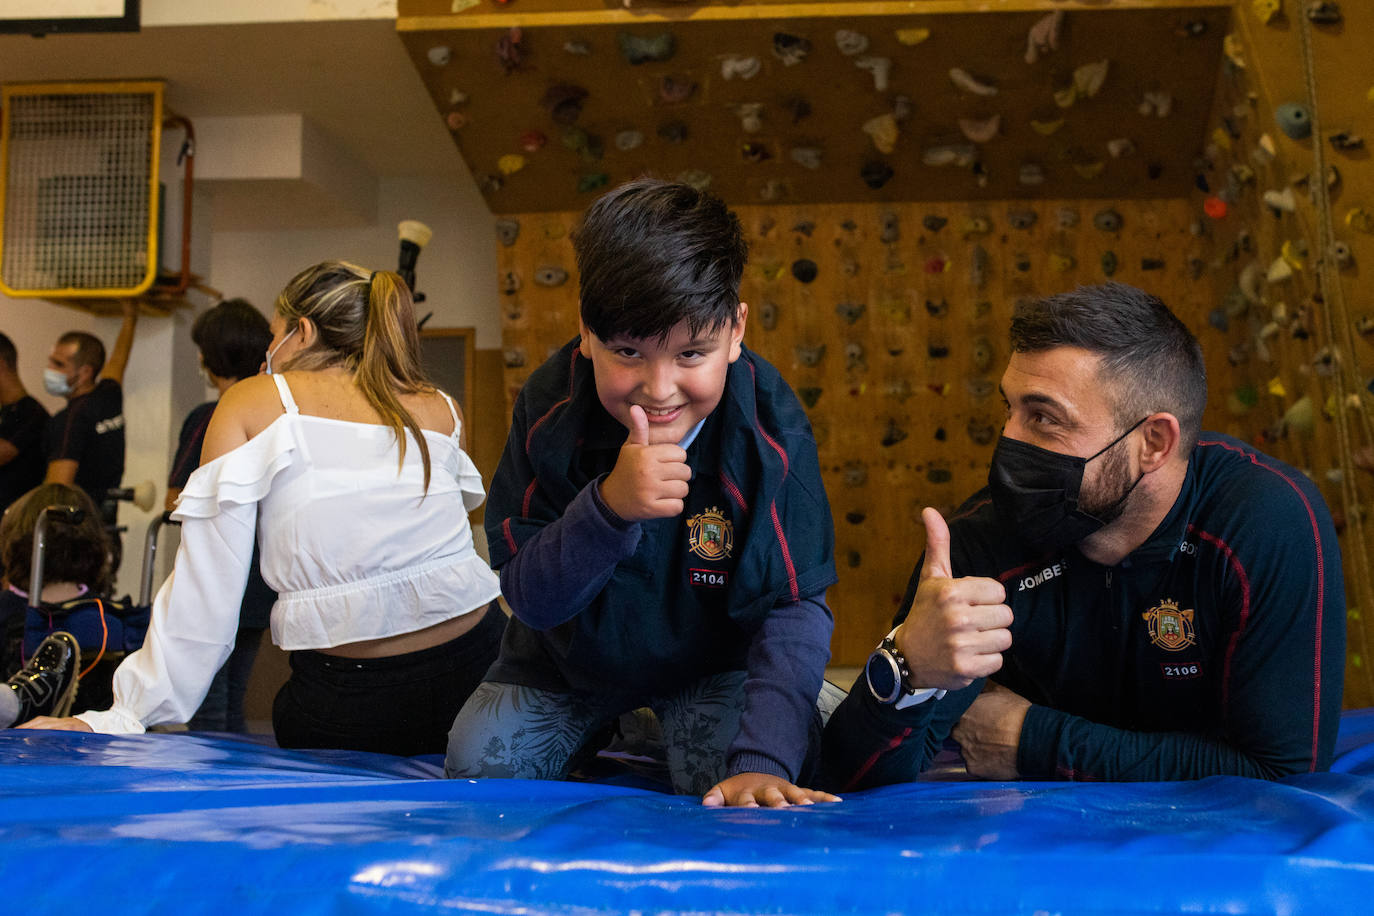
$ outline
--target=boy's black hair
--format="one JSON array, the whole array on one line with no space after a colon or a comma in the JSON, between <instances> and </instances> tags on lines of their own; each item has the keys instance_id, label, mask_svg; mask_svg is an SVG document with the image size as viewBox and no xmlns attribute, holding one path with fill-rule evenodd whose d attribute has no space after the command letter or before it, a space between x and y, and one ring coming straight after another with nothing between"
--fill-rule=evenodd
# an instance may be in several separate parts
<instances>
[{"instance_id":1,"label":"boy's black hair","mask_svg":"<svg viewBox=\"0 0 1374 916\"><path fill-rule=\"evenodd\" d=\"M603 195L589 207L573 238L580 278L580 312L584 325L599 338L663 339L677 326L685 321L692 336L733 323L739 309L739 285L748 251L739 221L720 199L685 184L641 177Z\"/></svg>"},{"instance_id":2,"label":"boy's black hair","mask_svg":"<svg viewBox=\"0 0 1374 916\"><path fill-rule=\"evenodd\" d=\"M237 298L223 301L195 318L190 334L201 353L206 369L220 378L239 380L257 374L272 336L267 318L246 300Z\"/></svg>"},{"instance_id":3,"label":"boy's black hair","mask_svg":"<svg viewBox=\"0 0 1374 916\"><path fill-rule=\"evenodd\" d=\"M1017 303L1011 323L1010 340L1013 352L1036 352L1063 346L1078 347L1100 356L1099 378L1115 400L1114 417L1122 430L1157 410L1172 413L1179 421L1181 435L1180 452L1186 455L1198 439L1207 397L1207 383L1202 351L1197 339L1160 299L1132 286L1115 282L1096 286L1082 286L1068 293Z\"/></svg>"}]
</instances>

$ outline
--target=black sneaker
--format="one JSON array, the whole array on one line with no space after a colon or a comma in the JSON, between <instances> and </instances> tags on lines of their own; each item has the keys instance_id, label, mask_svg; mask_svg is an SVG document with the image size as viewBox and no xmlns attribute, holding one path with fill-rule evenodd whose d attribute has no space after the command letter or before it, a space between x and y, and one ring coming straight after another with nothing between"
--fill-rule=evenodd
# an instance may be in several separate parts
<instances>
[{"instance_id":1,"label":"black sneaker","mask_svg":"<svg viewBox=\"0 0 1374 916\"><path fill-rule=\"evenodd\" d=\"M64 716L68 714L76 696L80 662L80 647L75 637L64 631L54 631L43 640L25 666L7 681L8 688L14 690L20 701L20 713L14 724L19 724L38 716Z\"/></svg>"}]
</instances>

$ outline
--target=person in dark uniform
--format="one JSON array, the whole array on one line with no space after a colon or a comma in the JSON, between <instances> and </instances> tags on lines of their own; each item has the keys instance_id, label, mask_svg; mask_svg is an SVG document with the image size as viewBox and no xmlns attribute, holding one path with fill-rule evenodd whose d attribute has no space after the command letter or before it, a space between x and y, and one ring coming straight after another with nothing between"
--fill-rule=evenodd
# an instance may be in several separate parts
<instances>
[{"instance_id":1,"label":"person in dark uniform","mask_svg":"<svg viewBox=\"0 0 1374 916\"><path fill-rule=\"evenodd\" d=\"M43 377L48 394L67 399L67 406L51 418L46 429L45 448L48 463L45 481L80 486L103 511L107 525L115 525L115 503L107 499L107 491L120 487L125 463L125 428L122 383L132 346L138 314L136 301L122 301L123 323L108 362L102 342L87 332L71 331L60 336L52 351Z\"/></svg>"},{"instance_id":2,"label":"person in dark uniform","mask_svg":"<svg viewBox=\"0 0 1374 916\"><path fill-rule=\"evenodd\" d=\"M239 626L233 652L213 679L203 702L188 724L191 730L208 731L247 732L243 703L252 669L277 596L261 577L259 548L256 543L240 610ZM231 299L220 303L195 318L190 334L200 352L202 374L221 396L237 381L257 374L272 337L268 319L245 299ZM192 472L198 468L205 435L218 400L203 403L192 410L183 423L168 482L165 510L172 511Z\"/></svg>"},{"instance_id":3,"label":"person in dark uniform","mask_svg":"<svg viewBox=\"0 0 1374 916\"><path fill-rule=\"evenodd\" d=\"M742 346L747 310L737 292L747 253L738 220L719 200L681 184L645 179L628 183L592 204L575 239L581 287L580 333L533 374L518 397L507 447L491 486L486 525L492 563L501 573L502 591L513 611L499 657L454 722L445 767L450 777L562 778L591 738L623 712L647 705L659 715L674 790L704 795L706 805L786 805L834 798L798 785L820 732L816 709L833 623L823 595L834 581L833 529L809 422L796 397L774 368Z\"/></svg>"},{"instance_id":4,"label":"person in dark uniform","mask_svg":"<svg viewBox=\"0 0 1374 916\"><path fill-rule=\"evenodd\" d=\"M43 444L45 426L49 418L46 409L26 391L18 376L16 347L8 336L0 332L0 513L21 495L43 482L46 466Z\"/></svg>"},{"instance_id":5,"label":"person in dark uniform","mask_svg":"<svg viewBox=\"0 0 1374 916\"><path fill-rule=\"evenodd\" d=\"M1012 355L1001 383L1008 419L990 464L989 483L946 522L933 508L924 510L927 543L890 632L826 727L825 781L835 787L858 788L916 779L952 732L971 775L991 779L1151 780L1196 779L1223 773L1269 779L1329 767L1342 701L1346 609L1339 549L1330 516L1316 488L1302 473L1230 437L1200 430L1207 389L1201 350L1191 332L1156 298L1124 284L1106 284L1018 305L1011 326Z\"/></svg>"}]
</instances>

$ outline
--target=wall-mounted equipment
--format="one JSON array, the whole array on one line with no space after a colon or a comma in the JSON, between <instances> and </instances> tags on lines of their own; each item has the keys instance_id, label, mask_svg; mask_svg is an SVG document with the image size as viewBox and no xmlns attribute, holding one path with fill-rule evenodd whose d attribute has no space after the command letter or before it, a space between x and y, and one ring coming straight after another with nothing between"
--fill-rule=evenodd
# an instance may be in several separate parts
<instances>
[{"instance_id":1,"label":"wall-mounted equipment","mask_svg":"<svg viewBox=\"0 0 1374 916\"><path fill-rule=\"evenodd\" d=\"M153 284L157 268L159 146L163 116L163 83L156 81L6 85L0 93L0 280L0 291L15 297L105 298L140 295Z\"/></svg>"}]
</instances>

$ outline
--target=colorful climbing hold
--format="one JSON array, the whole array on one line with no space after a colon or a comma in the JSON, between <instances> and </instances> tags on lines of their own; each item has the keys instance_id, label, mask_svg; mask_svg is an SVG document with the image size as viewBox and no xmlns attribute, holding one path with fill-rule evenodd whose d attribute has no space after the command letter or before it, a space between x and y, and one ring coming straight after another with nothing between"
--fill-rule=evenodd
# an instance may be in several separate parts
<instances>
[{"instance_id":1,"label":"colorful climbing hold","mask_svg":"<svg viewBox=\"0 0 1374 916\"><path fill-rule=\"evenodd\" d=\"M794 354L798 363L807 368L815 367L825 355L826 349L825 344L811 346L798 344L794 348Z\"/></svg>"},{"instance_id":2,"label":"colorful climbing hold","mask_svg":"<svg viewBox=\"0 0 1374 916\"><path fill-rule=\"evenodd\" d=\"M841 302L835 306L835 313L847 324L852 325L864 315L866 311L866 303Z\"/></svg>"},{"instance_id":3,"label":"colorful climbing hold","mask_svg":"<svg viewBox=\"0 0 1374 916\"><path fill-rule=\"evenodd\" d=\"M599 172L587 174L580 178L577 185L577 189L579 193L585 193L605 187L609 182L609 174Z\"/></svg>"},{"instance_id":4,"label":"colorful climbing hold","mask_svg":"<svg viewBox=\"0 0 1374 916\"><path fill-rule=\"evenodd\" d=\"M1110 208L1106 208L1097 212L1094 216L1094 226L1101 231L1111 233L1119 232L1124 224L1119 212Z\"/></svg>"},{"instance_id":5,"label":"colorful climbing hold","mask_svg":"<svg viewBox=\"0 0 1374 916\"><path fill-rule=\"evenodd\" d=\"M1367 233L1374 233L1374 212L1362 207L1355 207L1346 212L1344 220L1346 226L1360 232Z\"/></svg>"},{"instance_id":6,"label":"colorful climbing hold","mask_svg":"<svg viewBox=\"0 0 1374 916\"><path fill-rule=\"evenodd\" d=\"M520 224L517 220L507 218L496 220L495 225L496 232L499 242L505 247L509 247L513 245L519 236Z\"/></svg>"},{"instance_id":7,"label":"colorful climbing hold","mask_svg":"<svg viewBox=\"0 0 1374 916\"><path fill-rule=\"evenodd\" d=\"M793 66L804 60L809 53L812 46L810 41L803 37L783 32L778 32L773 34L773 54L787 66Z\"/></svg>"},{"instance_id":8,"label":"colorful climbing hold","mask_svg":"<svg viewBox=\"0 0 1374 916\"><path fill-rule=\"evenodd\" d=\"M986 80L977 78L961 68L955 68L949 69L949 76L952 82L959 88L969 93L985 97L990 97L998 94L998 88Z\"/></svg>"},{"instance_id":9,"label":"colorful climbing hold","mask_svg":"<svg viewBox=\"0 0 1374 916\"><path fill-rule=\"evenodd\" d=\"M882 188L894 175L893 169L886 162L879 160L870 160L863 165L860 171L860 177L869 188L876 190Z\"/></svg>"},{"instance_id":10,"label":"colorful climbing hold","mask_svg":"<svg viewBox=\"0 0 1374 916\"><path fill-rule=\"evenodd\" d=\"M1290 138L1296 140L1303 140L1310 136L1312 128L1310 111L1305 104L1290 102L1278 106L1275 111L1275 117L1279 127Z\"/></svg>"},{"instance_id":11,"label":"colorful climbing hold","mask_svg":"<svg viewBox=\"0 0 1374 916\"><path fill-rule=\"evenodd\" d=\"M623 32L618 34L618 43L621 54L629 64L638 66L646 63L667 61L674 55L676 48L676 38L670 30L654 35L644 36Z\"/></svg>"}]
</instances>

